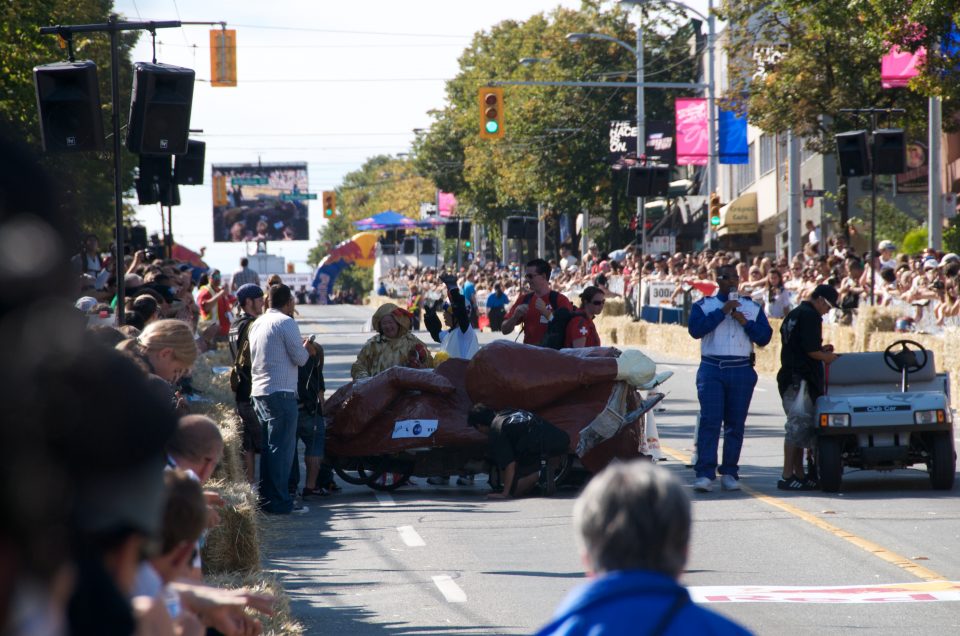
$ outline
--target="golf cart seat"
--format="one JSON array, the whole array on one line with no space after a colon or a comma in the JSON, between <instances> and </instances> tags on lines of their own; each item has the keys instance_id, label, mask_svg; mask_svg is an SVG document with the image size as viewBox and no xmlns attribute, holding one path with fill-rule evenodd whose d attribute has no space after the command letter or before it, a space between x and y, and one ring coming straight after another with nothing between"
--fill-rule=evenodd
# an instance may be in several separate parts
<instances>
[{"instance_id":1,"label":"golf cart seat","mask_svg":"<svg viewBox=\"0 0 960 636\"><path fill-rule=\"evenodd\" d=\"M828 394L834 396L868 393L886 393L900 391L901 374L896 372L885 363L884 352L844 353L829 367L828 386ZM948 393L946 374L937 375L933 351L927 350L927 360L923 367L908 375L909 391L935 391Z\"/></svg>"}]
</instances>

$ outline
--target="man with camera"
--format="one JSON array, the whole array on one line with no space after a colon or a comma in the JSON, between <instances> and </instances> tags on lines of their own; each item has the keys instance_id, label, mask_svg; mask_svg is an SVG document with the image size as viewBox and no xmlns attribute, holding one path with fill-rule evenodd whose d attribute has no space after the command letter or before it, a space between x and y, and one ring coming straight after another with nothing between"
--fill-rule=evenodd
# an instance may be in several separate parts
<instances>
[{"instance_id":1,"label":"man with camera","mask_svg":"<svg viewBox=\"0 0 960 636\"><path fill-rule=\"evenodd\" d=\"M307 510L301 505L296 505L288 490L288 480L293 460L298 422L298 369L307 363L311 355L317 356L323 351L316 343L302 338L294 317L295 299L289 287L280 283L271 287L269 292L270 308L251 325L248 332L252 363L251 368L252 381L251 396L262 425L264 447L261 456L261 484L260 493L263 511L273 514L288 514Z\"/></svg>"},{"instance_id":2,"label":"man with camera","mask_svg":"<svg viewBox=\"0 0 960 636\"><path fill-rule=\"evenodd\" d=\"M722 265L716 270L717 294L700 300L693 305L687 330L693 338L701 340L701 361L696 378L701 417L697 430L697 460L695 465L696 477L692 487L699 492L710 492L719 471L723 490L739 490L738 464L743 441L745 422L757 378L754 363L753 345L765 346L772 338L772 330L761 306L747 298L740 298L737 292L739 280L735 264ZM721 425L724 437L723 454L718 470L718 450Z\"/></svg>"}]
</instances>

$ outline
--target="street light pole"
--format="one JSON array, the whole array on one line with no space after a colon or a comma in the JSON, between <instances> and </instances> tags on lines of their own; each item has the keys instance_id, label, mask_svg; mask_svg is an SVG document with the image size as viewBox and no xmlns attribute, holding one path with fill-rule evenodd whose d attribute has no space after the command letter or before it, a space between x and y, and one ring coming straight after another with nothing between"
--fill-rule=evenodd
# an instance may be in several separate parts
<instances>
[{"instance_id":1,"label":"street light pole","mask_svg":"<svg viewBox=\"0 0 960 636\"><path fill-rule=\"evenodd\" d=\"M636 80L637 84L636 95L636 114L637 126L636 153L639 165L641 157L645 154L645 109L644 80L645 70L643 44L643 17L641 12L638 18L636 33L636 46L635 50L636 60ZM646 256L647 235L646 226L645 201L644 197L638 197L637 202L637 218L641 225L641 255ZM619 245L613 247L619 250Z\"/></svg>"},{"instance_id":2,"label":"street light pole","mask_svg":"<svg viewBox=\"0 0 960 636\"><path fill-rule=\"evenodd\" d=\"M709 0L707 18L707 51L708 55L707 72L708 143L707 189L708 195L716 190L717 184L717 140L715 110L715 17L713 13L713 0ZM708 247L713 248L713 228L707 223L709 235Z\"/></svg>"}]
</instances>

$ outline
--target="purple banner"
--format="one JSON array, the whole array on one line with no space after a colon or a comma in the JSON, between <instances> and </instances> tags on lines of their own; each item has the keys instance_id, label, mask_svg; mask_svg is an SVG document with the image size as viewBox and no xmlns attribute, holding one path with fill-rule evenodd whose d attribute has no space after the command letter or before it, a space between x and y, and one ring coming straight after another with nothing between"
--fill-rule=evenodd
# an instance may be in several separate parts
<instances>
[{"instance_id":1,"label":"purple banner","mask_svg":"<svg viewBox=\"0 0 960 636\"><path fill-rule=\"evenodd\" d=\"M703 98L679 98L675 100L676 120L676 135L677 165L707 165L709 155L707 105L707 100Z\"/></svg>"}]
</instances>

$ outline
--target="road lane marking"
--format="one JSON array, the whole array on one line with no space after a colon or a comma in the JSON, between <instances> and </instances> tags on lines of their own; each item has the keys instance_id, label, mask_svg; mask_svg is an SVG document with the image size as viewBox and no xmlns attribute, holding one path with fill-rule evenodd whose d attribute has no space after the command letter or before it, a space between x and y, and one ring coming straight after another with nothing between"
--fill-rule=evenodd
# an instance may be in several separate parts
<instances>
[{"instance_id":1,"label":"road lane marking","mask_svg":"<svg viewBox=\"0 0 960 636\"><path fill-rule=\"evenodd\" d=\"M908 558L886 549L878 544L840 528L779 498L763 494L741 483L741 490L762 502L786 512L858 547L922 580L934 582L947 581L947 577L932 570L918 565ZM686 454L661 444L661 450L678 461L687 462L689 458Z\"/></svg>"},{"instance_id":2,"label":"road lane marking","mask_svg":"<svg viewBox=\"0 0 960 636\"><path fill-rule=\"evenodd\" d=\"M420 536L412 526L399 526L397 529L404 543L410 547L422 547L426 544Z\"/></svg>"},{"instance_id":3,"label":"road lane marking","mask_svg":"<svg viewBox=\"0 0 960 636\"><path fill-rule=\"evenodd\" d=\"M960 582L942 581L938 582L849 586L761 586L751 585L729 586L688 586L692 601L699 603L825 603L831 604L960 601Z\"/></svg>"},{"instance_id":4,"label":"road lane marking","mask_svg":"<svg viewBox=\"0 0 960 636\"><path fill-rule=\"evenodd\" d=\"M457 585L449 575L438 575L432 577L433 582L449 603L462 603L467 601L465 592Z\"/></svg>"},{"instance_id":5,"label":"road lane marking","mask_svg":"<svg viewBox=\"0 0 960 636\"><path fill-rule=\"evenodd\" d=\"M381 506L385 507L389 507L396 506L396 502L389 493L382 492L375 492L375 496Z\"/></svg>"}]
</instances>

